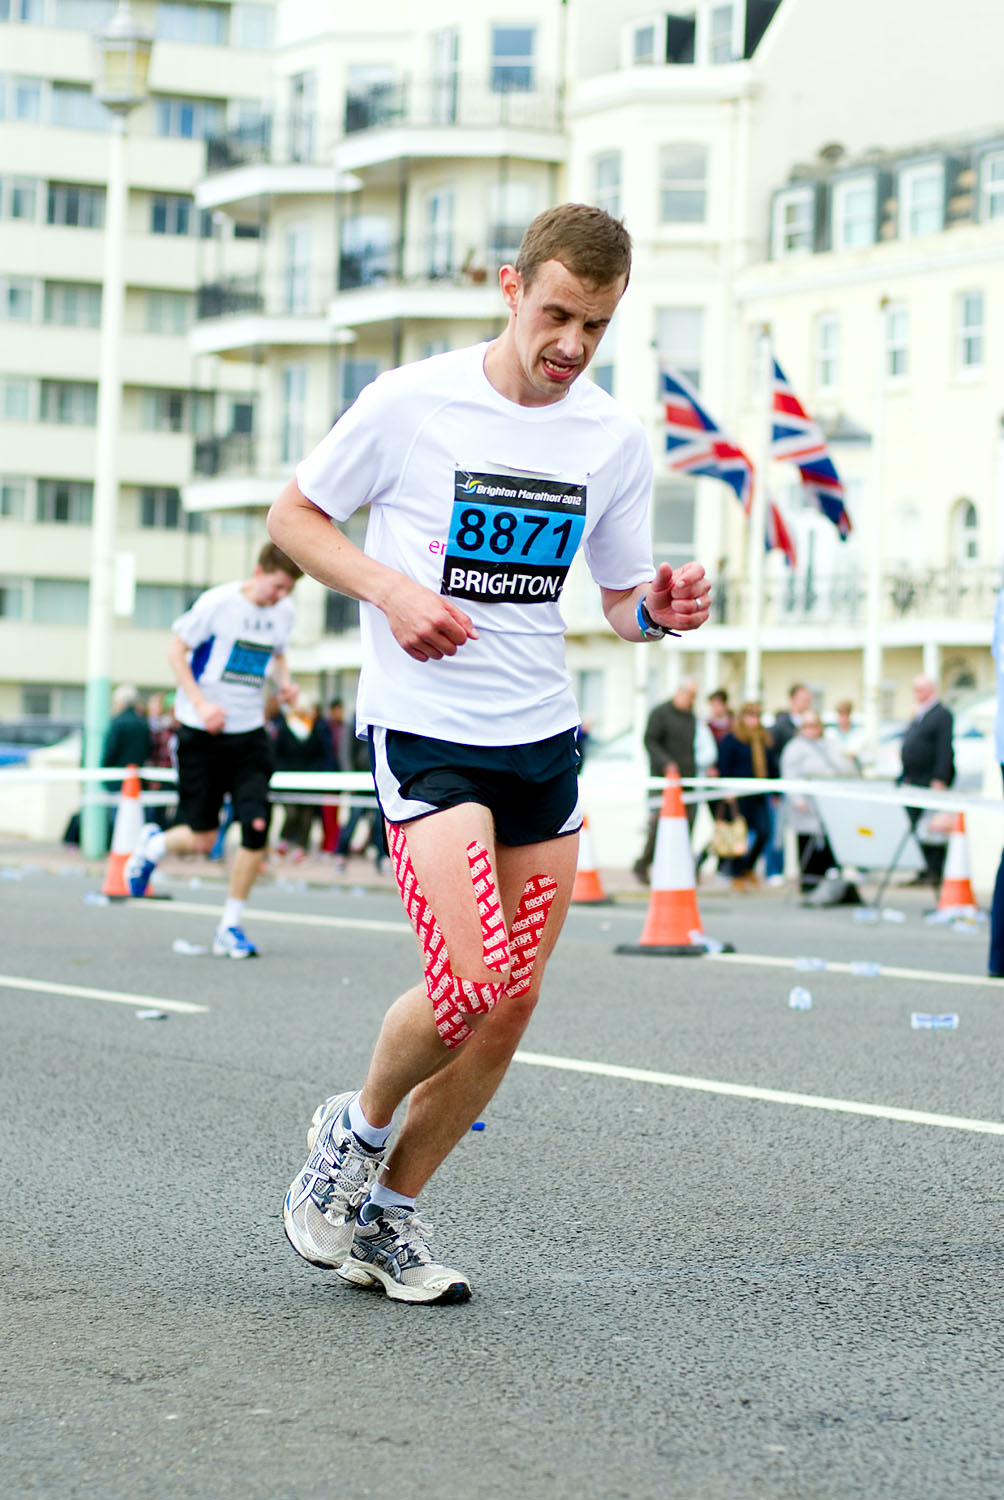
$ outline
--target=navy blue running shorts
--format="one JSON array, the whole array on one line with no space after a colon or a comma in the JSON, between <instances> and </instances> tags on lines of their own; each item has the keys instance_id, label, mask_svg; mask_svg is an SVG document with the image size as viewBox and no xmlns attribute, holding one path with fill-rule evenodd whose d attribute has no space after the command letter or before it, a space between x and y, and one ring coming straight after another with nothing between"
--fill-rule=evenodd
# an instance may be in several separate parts
<instances>
[{"instance_id":1,"label":"navy blue running shorts","mask_svg":"<svg viewBox=\"0 0 1004 1500\"><path fill-rule=\"evenodd\" d=\"M371 758L379 806L388 823L400 824L465 803L481 804L492 813L498 843L512 847L534 844L577 832L583 823L578 794L578 755L574 728L531 744L481 747L439 740L412 733L375 726L370 729Z\"/></svg>"}]
</instances>

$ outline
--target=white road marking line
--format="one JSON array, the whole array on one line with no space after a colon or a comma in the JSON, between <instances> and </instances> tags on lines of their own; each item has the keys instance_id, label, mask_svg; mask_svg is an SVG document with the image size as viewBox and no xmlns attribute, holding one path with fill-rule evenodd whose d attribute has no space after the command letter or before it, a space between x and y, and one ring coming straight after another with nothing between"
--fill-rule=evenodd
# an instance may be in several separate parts
<instances>
[{"instance_id":1,"label":"white road marking line","mask_svg":"<svg viewBox=\"0 0 1004 1500\"><path fill-rule=\"evenodd\" d=\"M708 1080L641 1069L517 1051L513 1060L532 1066L625 1079L694 1091L796 1106L819 1110L859 1115L985 1134L1004 1136L1004 1122L986 1121L900 1108Z\"/></svg>"},{"instance_id":2,"label":"white road marking line","mask_svg":"<svg viewBox=\"0 0 1004 1500\"><path fill-rule=\"evenodd\" d=\"M971 985L994 986L996 982L984 976L921 970L888 965L880 962L880 974L873 978L890 978L953 985ZM708 953L707 957L717 962L794 969L796 960L790 958L762 955L742 954ZM852 974L851 963L826 960L826 969L813 972L819 974L828 972Z\"/></svg>"},{"instance_id":3,"label":"white road marking line","mask_svg":"<svg viewBox=\"0 0 1004 1500\"><path fill-rule=\"evenodd\" d=\"M135 994L6 975L0 975L0 987L18 990L44 993L75 998L94 999L111 1003L136 1005L183 1013L200 1013L208 1011L209 1007L188 1002L169 1000L143 994Z\"/></svg>"},{"instance_id":4,"label":"white road marking line","mask_svg":"<svg viewBox=\"0 0 1004 1500\"><path fill-rule=\"evenodd\" d=\"M359 918L349 918L301 913L289 913L253 907L247 910L247 920L333 928L409 933L413 935L413 929L407 921L389 921ZM167 901L136 899L129 903L146 911L158 911L168 915L174 913L212 915L218 920L218 904L180 901L172 899Z\"/></svg>"}]
</instances>

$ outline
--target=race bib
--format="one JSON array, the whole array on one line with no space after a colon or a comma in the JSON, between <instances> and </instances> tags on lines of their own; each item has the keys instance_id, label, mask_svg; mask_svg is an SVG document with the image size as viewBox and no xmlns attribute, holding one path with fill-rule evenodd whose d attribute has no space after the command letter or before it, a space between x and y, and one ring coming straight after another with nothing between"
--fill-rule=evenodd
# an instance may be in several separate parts
<instances>
[{"instance_id":1,"label":"race bib","mask_svg":"<svg viewBox=\"0 0 1004 1500\"><path fill-rule=\"evenodd\" d=\"M255 687L263 686L268 664L273 651L271 646L238 639L234 644L221 675L222 682L242 684Z\"/></svg>"},{"instance_id":2,"label":"race bib","mask_svg":"<svg viewBox=\"0 0 1004 1500\"><path fill-rule=\"evenodd\" d=\"M548 603L559 597L572 560L582 538L586 515L586 486L551 479L458 471L440 593L451 597L488 602Z\"/></svg>"}]
</instances>

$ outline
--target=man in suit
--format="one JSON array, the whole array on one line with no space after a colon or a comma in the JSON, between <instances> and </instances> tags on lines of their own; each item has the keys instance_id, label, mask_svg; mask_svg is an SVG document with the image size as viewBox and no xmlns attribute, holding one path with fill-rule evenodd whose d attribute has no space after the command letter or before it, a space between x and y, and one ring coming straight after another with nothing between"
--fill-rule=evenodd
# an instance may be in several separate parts
<instances>
[{"instance_id":1,"label":"man in suit","mask_svg":"<svg viewBox=\"0 0 1004 1500\"><path fill-rule=\"evenodd\" d=\"M912 682L915 708L913 717L905 732L901 749L902 770L898 780L899 784L928 787L932 790L945 790L953 783L955 774L953 747L954 720L951 711L940 701L935 682L921 674ZM939 886L942 878L947 850L946 843L921 842L927 868L916 877L915 883ZM924 809L906 807L911 823L916 828Z\"/></svg>"}]
</instances>

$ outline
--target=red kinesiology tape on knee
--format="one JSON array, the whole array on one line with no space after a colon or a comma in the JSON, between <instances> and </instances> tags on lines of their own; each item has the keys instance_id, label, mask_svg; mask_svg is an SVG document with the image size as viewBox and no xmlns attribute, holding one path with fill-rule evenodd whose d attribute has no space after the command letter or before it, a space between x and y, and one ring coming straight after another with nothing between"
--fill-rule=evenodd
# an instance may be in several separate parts
<instances>
[{"instance_id":1,"label":"red kinesiology tape on knee","mask_svg":"<svg viewBox=\"0 0 1004 1500\"><path fill-rule=\"evenodd\" d=\"M423 951L426 984L438 1033L448 1047L454 1048L473 1034L464 1017L490 1011L504 993L505 983L501 973L497 982L477 982L461 979L453 974L444 937L437 921L418 883L408 851L404 829L399 825L389 825L389 848L401 896ZM482 926L485 967L508 966L508 940L487 852L482 845L472 842L467 851Z\"/></svg>"},{"instance_id":2,"label":"red kinesiology tape on knee","mask_svg":"<svg viewBox=\"0 0 1004 1500\"><path fill-rule=\"evenodd\" d=\"M505 995L510 998L521 995L529 988L534 963L551 904L557 891L557 883L552 877L536 876L526 883L514 917L510 941L512 967Z\"/></svg>"}]
</instances>

